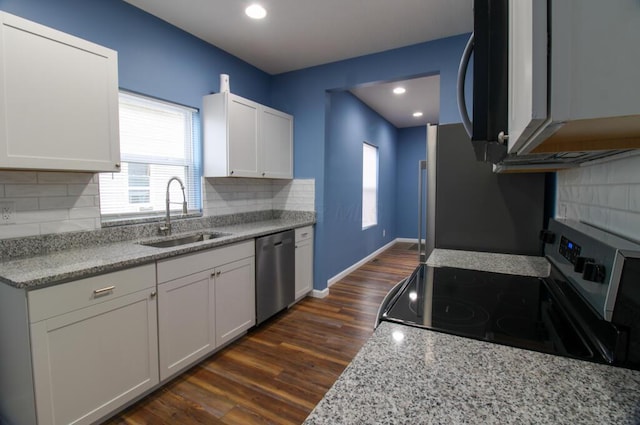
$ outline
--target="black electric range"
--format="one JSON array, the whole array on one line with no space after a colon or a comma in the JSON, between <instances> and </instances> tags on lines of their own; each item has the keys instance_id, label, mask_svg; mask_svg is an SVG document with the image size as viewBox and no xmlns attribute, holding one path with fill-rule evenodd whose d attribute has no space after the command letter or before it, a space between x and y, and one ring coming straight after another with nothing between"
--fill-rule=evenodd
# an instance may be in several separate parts
<instances>
[{"instance_id":1,"label":"black electric range","mask_svg":"<svg viewBox=\"0 0 640 425\"><path fill-rule=\"evenodd\" d=\"M551 264L551 276L542 278L447 267L432 267L422 264L406 279L395 287L387 296L380 309L379 320L393 322L546 353L640 370L640 246L579 223L553 220L549 230L543 233L546 242L545 253Z\"/></svg>"}]
</instances>

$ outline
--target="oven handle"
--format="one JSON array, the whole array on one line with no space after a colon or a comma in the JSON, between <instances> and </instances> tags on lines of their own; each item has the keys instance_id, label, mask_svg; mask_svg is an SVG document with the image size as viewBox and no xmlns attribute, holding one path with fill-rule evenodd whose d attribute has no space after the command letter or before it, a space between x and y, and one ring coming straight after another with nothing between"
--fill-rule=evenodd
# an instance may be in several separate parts
<instances>
[{"instance_id":1,"label":"oven handle","mask_svg":"<svg viewBox=\"0 0 640 425\"><path fill-rule=\"evenodd\" d=\"M426 243L424 244L422 243L423 239L422 238L423 232L422 228L423 222L423 204L425 200L425 191L423 188L423 172L427 167L427 161L422 160L419 161L418 176L418 200L419 204L418 213L418 259L420 264L426 262ZM426 235L425 237L425 243L426 241Z\"/></svg>"}]
</instances>

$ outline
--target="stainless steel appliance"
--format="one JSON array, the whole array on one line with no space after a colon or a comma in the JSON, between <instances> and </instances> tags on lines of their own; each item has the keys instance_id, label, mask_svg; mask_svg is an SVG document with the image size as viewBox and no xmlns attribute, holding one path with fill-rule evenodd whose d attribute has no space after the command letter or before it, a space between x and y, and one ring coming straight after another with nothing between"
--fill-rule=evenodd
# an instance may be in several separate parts
<instances>
[{"instance_id":1,"label":"stainless steel appliance","mask_svg":"<svg viewBox=\"0 0 640 425\"><path fill-rule=\"evenodd\" d=\"M454 268L420 265L409 278L401 282L387 295L380 309L379 320L400 323L526 349L640 370L640 245L582 223L565 220L551 220L548 229L540 234L545 243L545 256L551 264L551 274L547 279Z\"/></svg>"},{"instance_id":2,"label":"stainless steel appliance","mask_svg":"<svg viewBox=\"0 0 640 425\"><path fill-rule=\"evenodd\" d=\"M428 127L427 160L421 168L420 183L420 197L426 196L426 217L420 213L419 224L419 240L426 238L426 258L434 248L440 248L531 255L542 255L541 244L538 238L539 230L544 227L545 203L545 174L493 174L490 165L476 161L469 146L469 140L461 123ZM423 197L418 204L423 207Z\"/></svg>"},{"instance_id":3,"label":"stainless steel appliance","mask_svg":"<svg viewBox=\"0 0 640 425\"><path fill-rule=\"evenodd\" d=\"M640 47L635 41L640 18L640 11L635 0L608 2L596 0L473 0L474 31L462 56L458 79L458 105L478 160L497 164L493 171L502 172L517 170L538 171L575 167L582 163L633 154L632 149L640 149L640 108L637 101L640 91L635 83L640 54ZM468 64L473 50L473 120L469 120L464 89ZM593 57L593 51L600 52L597 61Z\"/></svg>"},{"instance_id":4,"label":"stainless steel appliance","mask_svg":"<svg viewBox=\"0 0 640 425\"><path fill-rule=\"evenodd\" d=\"M295 298L295 257L294 230L264 236L256 239L256 323L260 324L281 310L293 303Z\"/></svg>"}]
</instances>

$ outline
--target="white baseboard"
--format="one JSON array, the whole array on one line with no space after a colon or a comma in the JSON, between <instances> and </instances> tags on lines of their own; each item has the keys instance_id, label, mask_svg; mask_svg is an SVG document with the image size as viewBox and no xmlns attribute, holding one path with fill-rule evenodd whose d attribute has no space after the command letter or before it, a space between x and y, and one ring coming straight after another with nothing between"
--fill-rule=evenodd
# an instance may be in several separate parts
<instances>
[{"instance_id":1,"label":"white baseboard","mask_svg":"<svg viewBox=\"0 0 640 425\"><path fill-rule=\"evenodd\" d=\"M394 238L394 240L380 248L346 269L327 280L327 286L329 287L346 276L360 267L395 244L399 240Z\"/></svg>"},{"instance_id":2,"label":"white baseboard","mask_svg":"<svg viewBox=\"0 0 640 425\"><path fill-rule=\"evenodd\" d=\"M418 243L418 239L416 238L397 238L396 237L395 242L410 243ZM424 239L423 242L424 244Z\"/></svg>"},{"instance_id":3,"label":"white baseboard","mask_svg":"<svg viewBox=\"0 0 640 425\"><path fill-rule=\"evenodd\" d=\"M328 296L329 294L329 288L326 288L322 290L317 290L315 289L310 292L308 296L315 298L324 298Z\"/></svg>"}]
</instances>

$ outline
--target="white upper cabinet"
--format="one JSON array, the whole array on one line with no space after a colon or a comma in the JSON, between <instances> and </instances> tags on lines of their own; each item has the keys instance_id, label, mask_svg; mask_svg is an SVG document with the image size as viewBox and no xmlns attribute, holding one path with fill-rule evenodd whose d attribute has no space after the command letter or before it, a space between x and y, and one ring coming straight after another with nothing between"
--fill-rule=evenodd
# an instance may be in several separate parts
<instances>
[{"instance_id":1,"label":"white upper cabinet","mask_svg":"<svg viewBox=\"0 0 640 425\"><path fill-rule=\"evenodd\" d=\"M263 107L261 116L262 120L261 142L263 166L261 172L264 177L289 179L293 178L293 121L292 116L271 108Z\"/></svg>"},{"instance_id":2,"label":"white upper cabinet","mask_svg":"<svg viewBox=\"0 0 640 425\"><path fill-rule=\"evenodd\" d=\"M520 154L613 150L640 148L640 86L637 82L640 65L640 44L637 40L640 26L640 8L637 0L620 0L612 2L597 0L567 0L547 2L532 0L510 0L509 5L510 20L509 75L509 152Z\"/></svg>"},{"instance_id":3,"label":"white upper cabinet","mask_svg":"<svg viewBox=\"0 0 640 425\"><path fill-rule=\"evenodd\" d=\"M292 116L241 97L231 93L219 93L203 97L204 165L204 177L236 177L293 178L293 120Z\"/></svg>"},{"instance_id":4,"label":"white upper cabinet","mask_svg":"<svg viewBox=\"0 0 640 425\"><path fill-rule=\"evenodd\" d=\"M0 168L93 171L119 171L120 163L118 112L118 85L117 52L84 40L0 11Z\"/></svg>"}]
</instances>

